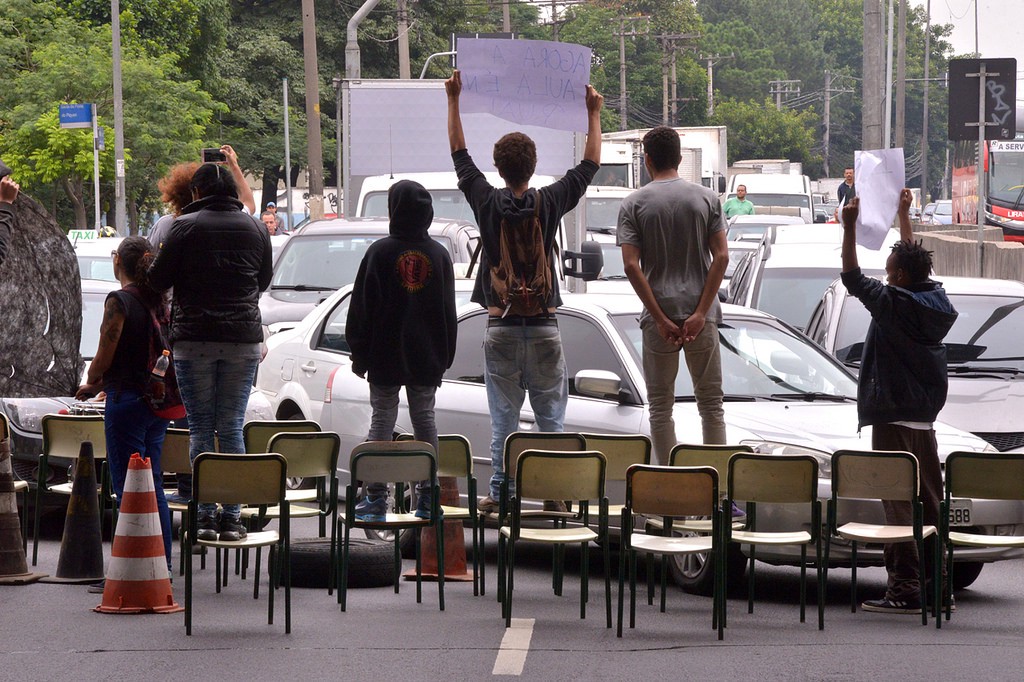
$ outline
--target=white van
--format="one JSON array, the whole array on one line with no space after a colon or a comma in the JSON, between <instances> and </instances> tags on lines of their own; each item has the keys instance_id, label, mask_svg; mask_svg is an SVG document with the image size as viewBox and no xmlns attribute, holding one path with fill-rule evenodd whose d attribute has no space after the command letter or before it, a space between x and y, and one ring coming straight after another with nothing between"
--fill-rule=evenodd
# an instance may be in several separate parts
<instances>
[{"instance_id":1,"label":"white van","mask_svg":"<svg viewBox=\"0 0 1024 682\"><path fill-rule=\"evenodd\" d=\"M745 185L747 193L746 199L754 203L756 215L791 215L800 216L807 223L813 223L813 207L810 180L806 175L767 174L753 173L741 173L732 176L726 200L736 196L736 188L741 185Z\"/></svg>"}]
</instances>

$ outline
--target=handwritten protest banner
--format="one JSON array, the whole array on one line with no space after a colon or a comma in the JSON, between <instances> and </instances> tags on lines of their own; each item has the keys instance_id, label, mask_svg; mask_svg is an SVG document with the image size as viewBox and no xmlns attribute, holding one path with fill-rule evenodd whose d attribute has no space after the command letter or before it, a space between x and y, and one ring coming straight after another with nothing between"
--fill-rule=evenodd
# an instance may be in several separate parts
<instances>
[{"instance_id":1,"label":"handwritten protest banner","mask_svg":"<svg viewBox=\"0 0 1024 682\"><path fill-rule=\"evenodd\" d=\"M488 39L459 39L457 63L462 74L463 90L459 105L463 113L488 113L512 122L568 131L587 132L586 87L590 78L591 49L570 43L543 41Z\"/></svg>"},{"instance_id":2,"label":"handwritten protest banner","mask_svg":"<svg viewBox=\"0 0 1024 682\"><path fill-rule=\"evenodd\" d=\"M857 194L860 200L856 235L857 243L869 249L879 250L883 244L897 212L900 193L905 184L905 160L903 148L888 148L876 150L855 150L854 174Z\"/></svg>"}]
</instances>

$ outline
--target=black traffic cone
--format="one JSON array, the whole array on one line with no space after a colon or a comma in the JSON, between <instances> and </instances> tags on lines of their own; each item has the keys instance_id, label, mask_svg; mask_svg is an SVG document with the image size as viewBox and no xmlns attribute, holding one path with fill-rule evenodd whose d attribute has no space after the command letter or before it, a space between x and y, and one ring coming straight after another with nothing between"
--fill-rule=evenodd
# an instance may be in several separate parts
<instances>
[{"instance_id":1,"label":"black traffic cone","mask_svg":"<svg viewBox=\"0 0 1024 682\"><path fill-rule=\"evenodd\" d=\"M23 544L14 486L9 439L4 439L0 444L0 584L11 584L16 585L33 583L46 575L45 574L29 572Z\"/></svg>"},{"instance_id":2,"label":"black traffic cone","mask_svg":"<svg viewBox=\"0 0 1024 682\"><path fill-rule=\"evenodd\" d=\"M97 489L97 475L92 442L84 441L76 464L71 496L68 505L57 570L53 578L44 578L42 582L71 583L95 583L104 579L100 513Z\"/></svg>"}]
</instances>

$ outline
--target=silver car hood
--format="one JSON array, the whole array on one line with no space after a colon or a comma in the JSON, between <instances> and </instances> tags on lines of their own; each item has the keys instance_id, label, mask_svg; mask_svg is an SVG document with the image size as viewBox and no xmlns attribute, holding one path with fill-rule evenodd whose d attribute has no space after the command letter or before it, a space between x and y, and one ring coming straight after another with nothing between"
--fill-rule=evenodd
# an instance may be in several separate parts
<instances>
[{"instance_id":1,"label":"silver car hood","mask_svg":"<svg viewBox=\"0 0 1024 682\"><path fill-rule=\"evenodd\" d=\"M998 433L1022 431L1021 414L1024 409L1024 378L961 377L950 375L947 401L939 416L942 420L954 426L970 425L973 431Z\"/></svg>"},{"instance_id":2,"label":"silver car hood","mask_svg":"<svg viewBox=\"0 0 1024 682\"><path fill-rule=\"evenodd\" d=\"M829 454L839 449L871 449L871 427L865 427L858 432L856 407L855 403L803 402L762 402L726 402L725 409L728 442L735 443L746 441L768 441L794 444ZM951 452L958 450L978 451L989 449L986 442L970 433L955 428L937 421L935 426L939 452L942 459ZM674 413L678 431L680 425L699 424L696 406L691 403L677 403Z\"/></svg>"}]
</instances>

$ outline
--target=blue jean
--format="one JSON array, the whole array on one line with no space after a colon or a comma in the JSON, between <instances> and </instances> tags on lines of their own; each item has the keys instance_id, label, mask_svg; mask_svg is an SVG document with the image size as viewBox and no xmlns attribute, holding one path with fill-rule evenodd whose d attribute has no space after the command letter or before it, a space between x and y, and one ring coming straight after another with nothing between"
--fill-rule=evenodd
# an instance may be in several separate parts
<instances>
[{"instance_id":1,"label":"blue jean","mask_svg":"<svg viewBox=\"0 0 1024 682\"><path fill-rule=\"evenodd\" d=\"M143 400L140 390L118 389L107 393L104 414L104 421L108 464L112 484L119 506L123 497L129 461L134 452L150 460L167 564L171 565L171 519L164 492L161 462L162 447L169 421L155 416Z\"/></svg>"},{"instance_id":2,"label":"blue jean","mask_svg":"<svg viewBox=\"0 0 1024 682\"><path fill-rule=\"evenodd\" d=\"M372 411L370 430L367 437L367 441L389 441L393 439L399 404L399 391L402 386L387 386L370 383L370 403ZM436 386L405 386L409 408L410 418L416 440L432 444L435 454L438 449L438 442L434 411ZM383 482L366 482L366 491L369 496L378 497L387 494L387 484ZM422 481L417 484L417 491L421 493L430 487L430 481Z\"/></svg>"},{"instance_id":3,"label":"blue jean","mask_svg":"<svg viewBox=\"0 0 1024 682\"><path fill-rule=\"evenodd\" d=\"M484 340L485 369L484 375L492 427L491 449L492 473L489 486L491 498L497 500L504 477L504 445L508 435L519 429L520 412L528 391L538 430L542 432L562 432L568 396L568 380L559 330L556 326L508 326L486 328Z\"/></svg>"},{"instance_id":4,"label":"blue jean","mask_svg":"<svg viewBox=\"0 0 1024 682\"><path fill-rule=\"evenodd\" d=\"M215 451L215 436L219 438L220 451L228 453L244 453L243 424L250 391L259 361L254 358L175 358L175 369L180 392L189 417L190 440L190 457L193 461L201 453ZM239 519L241 508L236 504L223 505L223 517ZM216 515L217 503L205 502L198 505L200 515Z\"/></svg>"}]
</instances>

